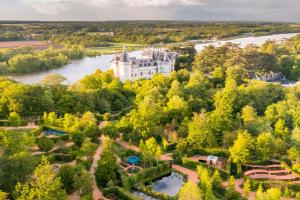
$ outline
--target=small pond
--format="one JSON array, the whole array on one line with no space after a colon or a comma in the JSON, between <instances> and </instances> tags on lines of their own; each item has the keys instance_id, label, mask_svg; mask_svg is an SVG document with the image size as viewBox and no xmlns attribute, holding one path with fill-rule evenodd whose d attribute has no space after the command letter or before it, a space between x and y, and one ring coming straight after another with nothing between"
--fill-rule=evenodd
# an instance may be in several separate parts
<instances>
[{"instance_id":1,"label":"small pond","mask_svg":"<svg viewBox=\"0 0 300 200\"><path fill-rule=\"evenodd\" d=\"M158 192L166 194L171 196L175 196L179 191L182 186L185 182L184 181L184 177L178 173L172 172L170 176L168 176L154 182L153 189Z\"/></svg>"},{"instance_id":2,"label":"small pond","mask_svg":"<svg viewBox=\"0 0 300 200\"><path fill-rule=\"evenodd\" d=\"M64 135L67 133L62 131L57 130L47 129L45 132L46 135L54 135L59 136Z\"/></svg>"},{"instance_id":3,"label":"small pond","mask_svg":"<svg viewBox=\"0 0 300 200\"><path fill-rule=\"evenodd\" d=\"M140 162L140 158L137 156L130 156L127 158L127 162L132 165L135 165L139 163Z\"/></svg>"},{"instance_id":4,"label":"small pond","mask_svg":"<svg viewBox=\"0 0 300 200\"><path fill-rule=\"evenodd\" d=\"M130 167L127 171L128 173L133 174L138 172L141 170L137 167Z\"/></svg>"}]
</instances>

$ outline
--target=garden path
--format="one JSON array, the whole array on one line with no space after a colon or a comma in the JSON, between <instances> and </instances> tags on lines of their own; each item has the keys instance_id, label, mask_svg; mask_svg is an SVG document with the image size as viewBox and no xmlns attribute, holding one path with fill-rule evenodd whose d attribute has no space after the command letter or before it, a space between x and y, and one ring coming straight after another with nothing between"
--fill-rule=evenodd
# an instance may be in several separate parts
<instances>
[{"instance_id":1,"label":"garden path","mask_svg":"<svg viewBox=\"0 0 300 200\"><path fill-rule=\"evenodd\" d=\"M92 174L93 180L93 200L99 200L99 199L107 200L109 199L105 198L103 194L98 187L96 183L95 175L94 174L96 170L98 162L98 159L99 161L101 155L104 148L105 141L105 137L103 135L98 139L100 140L100 144L95 153L93 157L94 158L90 171L91 176Z\"/></svg>"},{"instance_id":2,"label":"garden path","mask_svg":"<svg viewBox=\"0 0 300 200\"><path fill-rule=\"evenodd\" d=\"M12 130L16 130L29 129L35 129L39 127L40 126L30 123L29 124L25 126L11 127L13 126L5 127L0 127L0 129L2 129L6 131Z\"/></svg>"},{"instance_id":3,"label":"garden path","mask_svg":"<svg viewBox=\"0 0 300 200\"><path fill-rule=\"evenodd\" d=\"M241 187L242 183L243 185L244 179L245 178L240 178L242 179L236 179L235 182L235 191L239 192L242 196L245 196L243 189ZM248 199L251 200L255 200L255 192L250 192L249 195ZM228 186L228 181L227 181L222 184L226 189Z\"/></svg>"},{"instance_id":4,"label":"garden path","mask_svg":"<svg viewBox=\"0 0 300 200\"><path fill-rule=\"evenodd\" d=\"M186 175L187 175L188 179L193 182L196 183L200 182L199 181L198 178L198 174L196 172L178 165L174 164L172 164L172 168ZM132 150L138 152L140 151L139 147L133 145L129 145L128 142L124 141L119 138L115 141L117 141L117 143L124 147L124 148ZM162 155L161 160L170 161L172 160L171 154L170 153Z\"/></svg>"}]
</instances>

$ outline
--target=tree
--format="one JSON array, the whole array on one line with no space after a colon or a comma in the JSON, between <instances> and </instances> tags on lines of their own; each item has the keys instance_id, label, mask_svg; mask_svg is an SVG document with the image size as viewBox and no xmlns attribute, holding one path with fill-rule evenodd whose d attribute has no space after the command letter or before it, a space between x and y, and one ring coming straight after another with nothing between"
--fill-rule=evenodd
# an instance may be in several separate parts
<instances>
[{"instance_id":1,"label":"tree","mask_svg":"<svg viewBox=\"0 0 300 200\"><path fill-rule=\"evenodd\" d=\"M227 191L225 195L225 199L229 199L227 200L234 199L239 199L240 195L235 190L235 180L233 176L230 176L229 180L228 185Z\"/></svg>"},{"instance_id":2,"label":"tree","mask_svg":"<svg viewBox=\"0 0 300 200\"><path fill-rule=\"evenodd\" d=\"M98 165L96 170L95 173L96 181L98 186L100 187L104 187L111 183L114 184L115 180L116 180L117 160L112 150L112 148L111 146L106 144L102 153L100 160L98 161Z\"/></svg>"},{"instance_id":3,"label":"tree","mask_svg":"<svg viewBox=\"0 0 300 200\"><path fill-rule=\"evenodd\" d=\"M198 166L197 168L198 176L200 180L200 183L199 183L202 194L202 198L205 200L213 200L217 198L213 195L212 180L209 171L205 168L204 167L200 167Z\"/></svg>"},{"instance_id":4,"label":"tree","mask_svg":"<svg viewBox=\"0 0 300 200\"><path fill-rule=\"evenodd\" d=\"M178 197L179 200L201 200L201 192L197 185L193 183L190 181L188 181L188 182L184 184L180 190Z\"/></svg>"},{"instance_id":5,"label":"tree","mask_svg":"<svg viewBox=\"0 0 300 200\"><path fill-rule=\"evenodd\" d=\"M64 76L63 76L59 74L50 74L46 76L45 76L43 80L41 82L43 85L48 86L56 86L63 85L61 84L67 80Z\"/></svg>"},{"instance_id":6,"label":"tree","mask_svg":"<svg viewBox=\"0 0 300 200\"><path fill-rule=\"evenodd\" d=\"M74 189L74 179L75 171L74 167L73 167L69 165L63 165L60 169L58 175L58 177L60 177L62 185L62 188L65 189L68 194L70 194Z\"/></svg>"},{"instance_id":7,"label":"tree","mask_svg":"<svg viewBox=\"0 0 300 200\"><path fill-rule=\"evenodd\" d=\"M79 192L81 196L88 195L92 196L93 185L92 187L93 181L93 179L90 173L87 171L83 169L80 172L80 173L75 174L74 179L74 183L73 185L75 189L80 191ZM91 196L90 199L92 198Z\"/></svg>"},{"instance_id":8,"label":"tree","mask_svg":"<svg viewBox=\"0 0 300 200\"><path fill-rule=\"evenodd\" d=\"M106 122L104 126L104 127L101 128L101 131L103 135L108 136L111 138L116 138L118 134L118 130L115 124L114 124L110 122Z\"/></svg>"},{"instance_id":9,"label":"tree","mask_svg":"<svg viewBox=\"0 0 300 200\"><path fill-rule=\"evenodd\" d=\"M21 125L21 118L19 114L15 112L12 112L9 114L8 121L10 125L11 126L12 126L16 127Z\"/></svg>"},{"instance_id":10,"label":"tree","mask_svg":"<svg viewBox=\"0 0 300 200\"><path fill-rule=\"evenodd\" d=\"M76 131L71 134L72 139L76 146L81 147L81 146L84 142L86 138L86 135L82 132L79 130L80 131Z\"/></svg>"},{"instance_id":11,"label":"tree","mask_svg":"<svg viewBox=\"0 0 300 200\"><path fill-rule=\"evenodd\" d=\"M280 200L281 198L281 192L279 188L273 188L273 187L269 189L265 192L263 192L261 185L258 189L258 190L256 194L256 200Z\"/></svg>"},{"instance_id":12,"label":"tree","mask_svg":"<svg viewBox=\"0 0 300 200\"><path fill-rule=\"evenodd\" d=\"M244 183L243 190L246 198L248 198L251 191L251 187L249 178L248 177Z\"/></svg>"},{"instance_id":13,"label":"tree","mask_svg":"<svg viewBox=\"0 0 300 200\"><path fill-rule=\"evenodd\" d=\"M271 159L273 155L275 147L275 143L273 135L270 132L260 133L256 140L256 150L257 154L262 161L266 161Z\"/></svg>"},{"instance_id":14,"label":"tree","mask_svg":"<svg viewBox=\"0 0 300 200\"><path fill-rule=\"evenodd\" d=\"M83 144L82 144L80 149L83 153L89 157L91 157L96 149L97 147L97 145L93 143L92 143L90 138L85 138L85 140Z\"/></svg>"},{"instance_id":15,"label":"tree","mask_svg":"<svg viewBox=\"0 0 300 200\"><path fill-rule=\"evenodd\" d=\"M171 88L169 90L167 94L167 96L170 100L173 96L177 96L182 97L183 95L183 90L179 81L175 80L171 83Z\"/></svg>"},{"instance_id":16,"label":"tree","mask_svg":"<svg viewBox=\"0 0 300 200\"><path fill-rule=\"evenodd\" d=\"M62 185L60 181L60 178L57 178L56 175L48 161L43 157L41 162L40 164L35 170L29 181L22 185L22 184L18 183L16 187L16 200L54 200L52 199L61 200L66 200L67 198L66 192L62 189Z\"/></svg>"},{"instance_id":17,"label":"tree","mask_svg":"<svg viewBox=\"0 0 300 200\"><path fill-rule=\"evenodd\" d=\"M143 162L149 165L152 165L154 160L158 161L161 155L161 149L159 145L157 143L155 139L155 138L151 137L153 138L148 139L144 144L142 140L140 143L140 147L142 156Z\"/></svg>"},{"instance_id":18,"label":"tree","mask_svg":"<svg viewBox=\"0 0 300 200\"><path fill-rule=\"evenodd\" d=\"M3 200L7 200L8 198L8 193L4 192L0 190L0 199Z\"/></svg>"},{"instance_id":19,"label":"tree","mask_svg":"<svg viewBox=\"0 0 300 200\"><path fill-rule=\"evenodd\" d=\"M45 136L41 137L43 138L38 139L37 144L41 151L45 152L49 152L54 146L54 144L52 140Z\"/></svg>"},{"instance_id":20,"label":"tree","mask_svg":"<svg viewBox=\"0 0 300 200\"><path fill-rule=\"evenodd\" d=\"M246 131L242 131L238 133L238 137L235 141L233 146L229 149L233 162L237 163L239 167L238 168L238 173L241 173L241 166L240 164L248 161L249 160L252 153L251 153L254 148L254 141L251 135Z\"/></svg>"},{"instance_id":21,"label":"tree","mask_svg":"<svg viewBox=\"0 0 300 200\"><path fill-rule=\"evenodd\" d=\"M276 123L274 127L274 131L277 137L282 138L282 139L286 137L288 135L289 131L287 127L285 125L285 121L283 119L279 119Z\"/></svg>"},{"instance_id":22,"label":"tree","mask_svg":"<svg viewBox=\"0 0 300 200\"><path fill-rule=\"evenodd\" d=\"M188 133L188 138L195 147L201 148L210 147L214 147L216 144L216 138L211 127L211 123L210 117L208 114L204 113L199 113L201 114L194 114L194 116L192 120L188 125L189 135Z\"/></svg>"},{"instance_id":23,"label":"tree","mask_svg":"<svg viewBox=\"0 0 300 200\"><path fill-rule=\"evenodd\" d=\"M213 175L212 178L212 183L213 187L220 188L222 187L222 179L218 170L215 170Z\"/></svg>"},{"instance_id":24,"label":"tree","mask_svg":"<svg viewBox=\"0 0 300 200\"><path fill-rule=\"evenodd\" d=\"M167 106L166 111L168 115L168 121L171 121L172 119L176 119L181 122L186 114L187 114L188 109L188 105L186 101L182 98L176 95L174 97L173 95L167 103Z\"/></svg>"}]
</instances>

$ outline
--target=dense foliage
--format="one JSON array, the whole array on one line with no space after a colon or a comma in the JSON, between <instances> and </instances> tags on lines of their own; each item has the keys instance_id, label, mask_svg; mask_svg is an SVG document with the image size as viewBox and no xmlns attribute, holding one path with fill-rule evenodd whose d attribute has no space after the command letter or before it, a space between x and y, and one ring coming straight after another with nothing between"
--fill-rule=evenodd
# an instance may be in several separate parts
<instances>
[{"instance_id":1,"label":"dense foliage","mask_svg":"<svg viewBox=\"0 0 300 200\"><path fill-rule=\"evenodd\" d=\"M288 32L299 32L300 28L298 24L264 23L223 23L187 22L165 21L122 21L118 22L43 22L26 22L22 23L18 22L9 22L0 24L0 41L29 40L50 40L56 43L64 44L81 45L87 47L104 47L112 45L111 42L124 43L155 44L160 43L167 43L182 42L191 40L225 38L251 33L258 35L259 34L285 33Z\"/></svg>"},{"instance_id":2,"label":"dense foliage","mask_svg":"<svg viewBox=\"0 0 300 200\"><path fill-rule=\"evenodd\" d=\"M17 73L27 73L32 72L43 71L61 67L69 63L71 60L83 58L83 57L88 55L92 55L93 52L85 49L78 46L71 46L62 49L58 49L50 48L46 50L38 51L32 48L28 47L24 47L9 49L3 48L5 49L0 49L0 74Z\"/></svg>"}]
</instances>

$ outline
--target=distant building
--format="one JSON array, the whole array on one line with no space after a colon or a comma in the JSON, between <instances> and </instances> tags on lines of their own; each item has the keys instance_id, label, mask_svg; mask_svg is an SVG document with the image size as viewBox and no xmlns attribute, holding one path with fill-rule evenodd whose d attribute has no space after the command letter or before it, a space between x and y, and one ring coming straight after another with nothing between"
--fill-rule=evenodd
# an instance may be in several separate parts
<instances>
[{"instance_id":1,"label":"distant building","mask_svg":"<svg viewBox=\"0 0 300 200\"><path fill-rule=\"evenodd\" d=\"M142 58L129 57L128 53L124 49L122 53L116 54L111 61L110 64L111 69L113 69L115 76L123 80L135 80L141 78L149 79L155 74L160 73L164 75L169 75L174 69L175 61L176 57L176 53L166 51L161 49L151 48L146 48L142 54Z\"/></svg>"},{"instance_id":2,"label":"distant building","mask_svg":"<svg viewBox=\"0 0 300 200\"><path fill-rule=\"evenodd\" d=\"M258 80L268 82L281 82L285 80L285 76L280 72L278 73L270 72L263 75L260 75L260 76L255 73L253 78L254 80Z\"/></svg>"}]
</instances>

